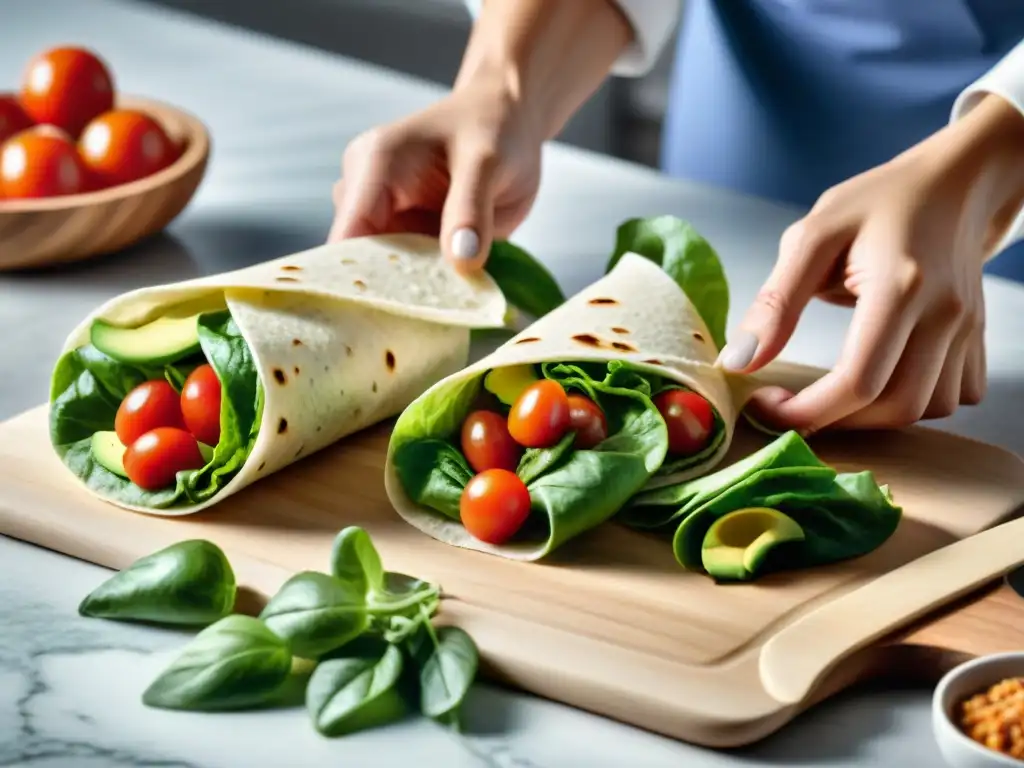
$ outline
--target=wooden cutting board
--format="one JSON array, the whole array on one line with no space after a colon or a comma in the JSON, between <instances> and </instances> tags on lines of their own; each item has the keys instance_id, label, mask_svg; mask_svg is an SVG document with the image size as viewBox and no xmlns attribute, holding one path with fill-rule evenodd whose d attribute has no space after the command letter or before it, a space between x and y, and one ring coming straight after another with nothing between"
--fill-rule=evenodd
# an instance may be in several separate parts
<instances>
[{"instance_id":1,"label":"wooden cutting board","mask_svg":"<svg viewBox=\"0 0 1024 768\"><path fill-rule=\"evenodd\" d=\"M666 541L609 523L569 544L549 560L531 564L507 561L435 542L404 523L392 510L383 492L382 467L390 424L380 425L304 460L199 515L169 518L130 513L95 500L77 488L48 446L45 408L35 409L0 425L0 532L114 569L184 538L203 537L219 543L234 563L241 584L268 596L295 570L326 570L331 543L338 529L353 523L369 530L388 568L440 582L449 598L443 603L442 620L462 625L479 643L485 676L543 696L680 739L715 747L739 746L769 735L813 703L862 678L918 669L933 676L967 656L1024 647L1024 602L1006 587L958 598L992 583L1024 556L1024 519L972 536L1007 519L1024 500L1024 462L1002 449L928 429L814 439L811 446L839 470L873 469L906 511L899 530L882 548L858 560L803 572L780 573L752 584L718 586L705 576L680 569ZM758 448L763 438L743 429L728 462Z\"/></svg>"}]
</instances>

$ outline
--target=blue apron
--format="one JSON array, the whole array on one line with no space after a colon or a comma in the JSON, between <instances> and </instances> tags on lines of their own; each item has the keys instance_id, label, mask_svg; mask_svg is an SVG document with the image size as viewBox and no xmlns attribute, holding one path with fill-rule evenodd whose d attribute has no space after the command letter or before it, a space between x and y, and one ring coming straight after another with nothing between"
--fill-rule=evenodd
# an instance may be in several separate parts
<instances>
[{"instance_id":1,"label":"blue apron","mask_svg":"<svg viewBox=\"0 0 1024 768\"><path fill-rule=\"evenodd\" d=\"M1024 3L1014 0L686 0L662 141L662 167L666 173L809 207L825 189L887 160L947 124L953 102L960 91L992 67L1024 37ZM1024 282L1024 246L1023 242L1004 250L986 269Z\"/></svg>"}]
</instances>

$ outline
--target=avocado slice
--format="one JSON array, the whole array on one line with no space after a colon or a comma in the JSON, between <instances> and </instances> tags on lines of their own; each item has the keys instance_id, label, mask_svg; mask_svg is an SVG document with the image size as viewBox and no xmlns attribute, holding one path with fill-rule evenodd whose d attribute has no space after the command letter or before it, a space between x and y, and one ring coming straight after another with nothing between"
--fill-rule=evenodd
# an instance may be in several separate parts
<instances>
[{"instance_id":1,"label":"avocado slice","mask_svg":"<svg viewBox=\"0 0 1024 768\"><path fill-rule=\"evenodd\" d=\"M177 317L165 316L136 328L119 327L100 320L94 320L90 332L90 341L97 349L110 357L123 363L160 365L175 361L200 351L200 344L197 329L199 314Z\"/></svg>"},{"instance_id":2,"label":"avocado slice","mask_svg":"<svg viewBox=\"0 0 1024 768\"><path fill-rule=\"evenodd\" d=\"M539 379L532 364L525 364L492 369L486 376L484 380L484 388L493 394L505 405L512 406L524 390Z\"/></svg>"},{"instance_id":3,"label":"avocado slice","mask_svg":"<svg viewBox=\"0 0 1024 768\"><path fill-rule=\"evenodd\" d=\"M804 540L804 533L800 525L789 517L775 509L764 507L754 507L736 510L725 515L714 522L705 535L702 545L702 563L708 574L717 579L730 580L746 580L760 568L768 554L773 548L783 543Z\"/></svg>"},{"instance_id":4,"label":"avocado slice","mask_svg":"<svg viewBox=\"0 0 1024 768\"><path fill-rule=\"evenodd\" d=\"M91 452L96 461L107 470L125 479L129 479L124 467L123 459L126 448L120 441L115 431L101 431L93 434L91 438ZM214 454L214 448L202 442L197 441L200 452L205 462L209 463L212 459Z\"/></svg>"},{"instance_id":5,"label":"avocado slice","mask_svg":"<svg viewBox=\"0 0 1024 768\"><path fill-rule=\"evenodd\" d=\"M114 431L101 431L93 434L91 438L91 452L95 460L107 470L121 477L127 478L127 474L124 468L123 456L126 449Z\"/></svg>"}]
</instances>

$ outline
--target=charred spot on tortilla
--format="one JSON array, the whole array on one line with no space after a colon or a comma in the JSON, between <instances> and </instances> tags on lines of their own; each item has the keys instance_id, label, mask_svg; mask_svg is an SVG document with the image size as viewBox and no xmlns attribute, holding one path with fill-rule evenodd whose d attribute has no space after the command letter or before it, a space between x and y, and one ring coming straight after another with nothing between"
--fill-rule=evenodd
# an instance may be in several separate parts
<instances>
[{"instance_id":1,"label":"charred spot on tortilla","mask_svg":"<svg viewBox=\"0 0 1024 768\"><path fill-rule=\"evenodd\" d=\"M625 342L617 341L611 342L611 346L617 350L627 352L634 352L638 350L632 345Z\"/></svg>"},{"instance_id":2,"label":"charred spot on tortilla","mask_svg":"<svg viewBox=\"0 0 1024 768\"><path fill-rule=\"evenodd\" d=\"M537 337L526 337L519 339L514 342L516 344L522 344L539 342L541 339Z\"/></svg>"},{"instance_id":3,"label":"charred spot on tortilla","mask_svg":"<svg viewBox=\"0 0 1024 768\"><path fill-rule=\"evenodd\" d=\"M375 380L372 384L372 392L375 393L378 391L378 385L376 381Z\"/></svg>"},{"instance_id":4,"label":"charred spot on tortilla","mask_svg":"<svg viewBox=\"0 0 1024 768\"><path fill-rule=\"evenodd\" d=\"M597 306L608 305L614 305L618 303L616 299L605 297L597 297L590 300L589 304Z\"/></svg>"},{"instance_id":5,"label":"charred spot on tortilla","mask_svg":"<svg viewBox=\"0 0 1024 768\"><path fill-rule=\"evenodd\" d=\"M361 291L366 291L367 287L366 283L361 279L357 279L353 281L353 285Z\"/></svg>"},{"instance_id":6,"label":"charred spot on tortilla","mask_svg":"<svg viewBox=\"0 0 1024 768\"><path fill-rule=\"evenodd\" d=\"M299 458L303 452L304 450L304 444L300 445L294 456L295 459Z\"/></svg>"},{"instance_id":7,"label":"charred spot on tortilla","mask_svg":"<svg viewBox=\"0 0 1024 768\"><path fill-rule=\"evenodd\" d=\"M265 468L266 464L265 460L264 462L261 462L257 469L257 472L261 472Z\"/></svg>"},{"instance_id":8,"label":"charred spot on tortilla","mask_svg":"<svg viewBox=\"0 0 1024 768\"><path fill-rule=\"evenodd\" d=\"M301 271L303 267L295 265L285 265L280 268L284 271Z\"/></svg>"},{"instance_id":9,"label":"charred spot on tortilla","mask_svg":"<svg viewBox=\"0 0 1024 768\"><path fill-rule=\"evenodd\" d=\"M401 258L398 254L394 253L392 253L388 255L388 257L389 261L394 262L398 262L402 259Z\"/></svg>"},{"instance_id":10,"label":"charred spot on tortilla","mask_svg":"<svg viewBox=\"0 0 1024 768\"><path fill-rule=\"evenodd\" d=\"M659 365L659 366L663 365L663 362L657 359L647 359L642 362L649 364L655 365Z\"/></svg>"},{"instance_id":11,"label":"charred spot on tortilla","mask_svg":"<svg viewBox=\"0 0 1024 768\"><path fill-rule=\"evenodd\" d=\"M294 369L294 373L297 377L300 373L300 369L299 366L294 366L293 371Z\"/></svg>"},{"instance_id":12,"label":"charred spot on tortilla","mask_svg":"<svg viewBox=\"0 0 1024 768\"><path fill-rule=\"evenodd\" d=\"M279 368L275 368L273 371L273 375L278 384L284 385L287 381L287 377L283 370Z\"/></svg>"},{"instance_id":13,"label":"charred spot on tortilla","mask_svg":"<svg viewBox=\"0 0 1024 768\"><path fill-rule=\"evenodd\" d=\"M316 430L318 433L322 431L322 425L317 425Z\"/></svg>"},{"instance_id":14,"label":"charred spot on tortilla","mask_svg":"<svg viewBox=\"0 0 1024 768\"><path fill-rule=\"evenodd\" d=\"M394 371L396 364L396 359L394 354L389 348L385 354L385 360L386 366L389 371Z\"/></svg>"},{"instance_id":15,"label":"charred spot on tortilla","mask_svg":"<svg viewBox=\"0 0 1024 768\"><path fill-rule=\"evenodd\" d=\"M289 276L277 276L274 281L281 282L287 282L296 283L300 281L297 278Z\"/></svg>"},{"instance_id":16,"label":"charred spot on tortilla","mask_svg":"<svg viewBox=\"0 0 1024 768\"><path fill-rule=\"evenodd\" d=\"M342 258L341 260L341 264L346 265L354 265L357 263L354 259L348 258Z\"/></svg>"},{"instance_id":17,"label":"charred spot on tortilla","mask_svg":"<svg viewBox=\"0 0 1024 768\"><path fill-rule=\"evenodd\" d=\"M297 338L293 338L292 343L293 346L302 346L303 342L299 339Z\"/></svg>"},{"instance_id":18,"label":"charred spot on tortilla","mask_svg":"<svg viewBox=\"0 0 1024 768\"><path fill-rule=\"evenodd\" d=\"M598 347L602 346L600 339L592 334L577 334L572 337L572 340L585 345Z\"/></svg>"},{"instance_id":19,"label":"charred spot on tortilla","mask_svg":"<svg viewBox=\"0 0 1024 768\"><path fill-rule=\"evenodd\" d=\"M630 333L629 329L619 326L611 326L611 331L617 334L622 335L626 335Z\"/></svg>"},{"instance_id":20,"label":"charred spot on tortilla","mask_svg":"<svg viewBox=\"0 0 1024 768\"><path fill-rule=\"evenodd\" d=\"M353 352L352 348L348 345L345 345L345 350L346 356L352 357Z\"/></svg>"},{"instance_id":21,"label":"charred spot on tortilla","mask_svg":"<svg viewBox=\"0 0 1024 768\"><path fill-rule=\"evenodd\" d=\"M704 343L705 340L702 334L698 331L693 331L692 336L696 341Z\"/></svg>"},{"instance_id":22,"label":"charred spot on tortilla","mask_svg":"<svg viewBox=\"0 0 1024 768\"><path fill-rule=\"evenodd\" d=\"M286 419L282 417L279 420L277 431L278 434L282 434L286 432L288 427L288 424Z\"/></svg>"}]
</instances>

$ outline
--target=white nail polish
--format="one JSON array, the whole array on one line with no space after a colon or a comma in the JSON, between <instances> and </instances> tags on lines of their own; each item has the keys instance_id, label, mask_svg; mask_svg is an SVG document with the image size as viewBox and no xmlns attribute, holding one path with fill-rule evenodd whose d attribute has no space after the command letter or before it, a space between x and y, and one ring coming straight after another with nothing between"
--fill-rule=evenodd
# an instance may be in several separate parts
<instances>
[{"instance_id":1,"label":"white nail polish","mask_svg":"<svg viewBox=\"0 0 1024 768\"><path fill-rule=\"evenodd\" d=\"M480 244L479 238L476 232L469 228L461 228L454 233L452 237L451 244L452 252L455 257L461 259L471 259L477 256Z\"/></svg>"},{"instance_id":2,"label":"white nail polish","mask_svg":"<svg viewBox=\"0 0 1024 768\"><path fill-rule=\"evenodd\" d=\"M739 329L729 340L727 344L720 354L719 359L720 364L727 370L738 371L743 369L751 362L757 349L758 343L757 337L749 331Z\"/></svg>"}]
</instances>

